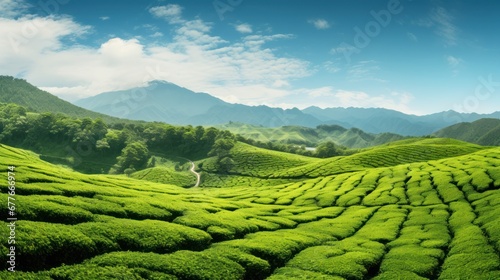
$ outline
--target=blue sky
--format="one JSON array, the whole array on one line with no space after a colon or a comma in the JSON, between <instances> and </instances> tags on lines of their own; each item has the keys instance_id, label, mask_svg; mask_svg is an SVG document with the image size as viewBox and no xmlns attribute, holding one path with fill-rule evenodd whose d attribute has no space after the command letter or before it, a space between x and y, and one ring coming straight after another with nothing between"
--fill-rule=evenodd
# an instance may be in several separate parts
<instances>
[{"instance_id":1,"label":"blue sky","mask_svg":"<svg viewBox=\"0 0 500 280\"><path fill-rule=\"evenodd\" d=\"M487 113L500 110L500 44L498 12L500 7L499 1L423 1L399 0L352 1L244 0L114 1L52 0L30 1L0 0L0 42L0 74L20 77L64 99L71 101L108 91L132 88L156 79L165 80L199 92L207 92L228 102L289 108L314 106L325 107L382 107L419 115L448 110Z\"/></svg>"}]
</instances>

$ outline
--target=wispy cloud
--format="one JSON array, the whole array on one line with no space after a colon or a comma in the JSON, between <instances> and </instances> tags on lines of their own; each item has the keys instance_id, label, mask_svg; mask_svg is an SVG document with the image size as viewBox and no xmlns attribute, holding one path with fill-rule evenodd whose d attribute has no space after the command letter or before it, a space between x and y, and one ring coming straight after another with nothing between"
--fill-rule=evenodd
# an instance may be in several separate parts
<instances>
[{"instance_id":1,"label":"wispy cloud","mask_svg":"<svg viewBox=\"0 0 500 280\"><path fill-rule=\"evenodd\" d=\"M458 29L454 23L453 24L454 19L452 15L443 7L436 7L431 13L430 17L436 25L436 34L440 36L445 43L447 45L451 46L456 45L458 37Z\"/></svg>"},{"instance_id":2,"label":"wispy cloud","mask_svg":"<svg viewBox=\"0 0 500 280\"><path fill-rule=\"evenodd\" d=\"M459 38L459 29L454 22L456 20L453 16L448 10L440 6L436 6L438 7L433 8L426 17L410 21L413 25L425 28L430 28L434 29L434 33L444 42L445 46L452 46L456 45Z\"/></svg>"},{"instance_id":3,"label":"wispy cloud","mask_svg":"<svg viewBox=\"0 0 500 280\"><path fill-rule=\"evenodd\" d=\"M150 37L155 38L162 37L165 35L161 32L157 32L159 31L156 32L151 35L150 36Z\"/></svg>"},{"instance_id":4,"label":"wispy cloud","mask_svg":"<svg viewBox=\"0 0 500 280\"><path fill-rule=\"evenodd\" d=\"M250 24L239 24L235 26L235 28L238 32L243 33L251 33L253 32L252 27Z\"/></svg>"},{"instance_id":5,"label":"wispy cloud","mask_svg":"<svg viewBox=\"0 0 500 280\"><path fill-rule=\"evenodd\" d=\"M161 6L156 6L149 9L149 12L154 16L158 18L164 19L170 23L182 23L183 21L181 18L182 11L182 7L180 5L174 4L167 4L169 5Z\"/></svg>"},{"instance_id":6,"label":"wispy cloud","mask_svg":"<svg viewBox=\"0 0 500 280\"><path fill-rule=\"evenodd\" d=\"M414 42L418 42L418 39L416 35L410 32L407 32L407 36L410 40Z\"/></svg>"},{"instance_id":7,"label":"wispy cloud","mask_svg":"<svg viewBox=\"0 0 500 280\"><path fill-rule=\"evenodd\" d=\"M332 61L327 61L323 63L323 68L327 71L331 73L336 73L340 71L341 69L339 65L339 63Z\"/></svg>"},{"instance_id":8,"label":"wispy cloud","mask_svg":"<svg viewBox=\"0 0 500 280\"><path fill-rule=\"evenodd\" d=\"M447 63L448 61L449 66L453 67L457 67L458 66L463 62L462 59L461 59L450 55L446 57Z\"/></svg>"},{"instance_id":9,"label":"wispy cloud","mask_svg":"<svg viewBox=\"0 0 500 280\"><path fill-rule=\"evenodd\" d=\"M31 5L22 0L0 0L0 13L1 17L8 18L13 18L22 14L28 10L31 6Z\"/></svg>"},{"instance_id":10,"label":"wispy cloud","mask_svg":"<svg viewBox=\"0 0 500 280\"><path fill-rule=\"evenodd\" d=\"M361 61L353 65L348 68L347 73L348 74L347 79L352 82L365 81L387 82L384 80L376 77L377 72L379 72L380 68L378 65L377 61L371 60L366 61Z\"/></svg>"},{"instance_id":11,"label":"wispy cloud","mask_svg":"<svg viewBox=\"0 0 500 280\"><path fill-rule=\"evenodd\" d=\"M111 18L108 16L102 16L98 18L101 19L103 21L109 20Z\"/></svg>"},{"instance_id":12,"label":"wispy cloud","mask_svg":"<svg viewBox=\"0 0 500 280\"><path fill-rule=\"evenodd\" d=\"M423 18L416 20L414 20L411 22L412 24L417 26L429 28L433 26L434 24L434 23L430 18L426 17L427 18Z\"/></svg>"},{"instance_id":13,"label":"wispy cloud","mask_svg":"<svg viewBox=\"0 0 500 280\"><path fill-rule=\"evenodd\" d=\"M445 57L448 64L451 69L454 76L458 75L463 66L464 61L460 58L452 56L453 55L449 55Z\"/></svg>"},{"instance_id":14,"label":"wispy cloud","mask_svg":"<svg viewBox=\"0 0 500 280\"><path fill-rule=\"evenodd\" d=\"M314 25L316 29L321 30L327 29L331 27L329 22L327 20L323 19L313 19L315 20L310 20L308 21L309 23Z\"/></svg>"}]
</instances>

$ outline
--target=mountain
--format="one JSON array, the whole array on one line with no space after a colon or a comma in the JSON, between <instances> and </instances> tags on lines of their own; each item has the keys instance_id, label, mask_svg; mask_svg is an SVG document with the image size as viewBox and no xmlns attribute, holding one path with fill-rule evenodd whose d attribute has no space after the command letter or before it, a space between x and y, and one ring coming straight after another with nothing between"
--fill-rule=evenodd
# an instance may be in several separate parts
<instances>
[{"instance_id":1,"label":"mountain","mask_svg":"<svg viewBox=\"0 0 500 280\"><path fill-rule=\"evenodd\" d=\"M160 121L172 124L183 125L208 125L228 123L232 121L273 127L292 124L297 125L313 126L321 123L319 120L296 109L285 110L280 108L272 108L265 106L249 106L238 104L231 104L205 93L197 93L168 82L154 81L143 87L139 87L128 90L108 92L74 102L77 105L97 112L106 113L118 117L136 120L153 121Z\"/></svg>"},{"instance_id":2,"label":"mountain","mask_svg":"<svg viewBox=\"0 0 500 280\"><path fill-rule=\"evenodd\" d=\"M274 142L286 144L294 144L310 146L317 146L320 142L331 141L350 148L362 148L379 145L406 138L400 135L391 133L382 133L378 134L368 133L356 128L351 128L347 129L338 125L320 125L314 128L299 126L284 126L275 128L252 125L241 123L232 122L222 125L217 125L216 128L227 130L231 132L256 141L267 142Z\"/></svg>"},{"instance_id":3,"label":"mountain","mask_svg":"<svg viewBox=\"0 0 500 280\"><path fill-rule=\"evenodd\" d=\"M435 135L433 136L452 138L482 145L491 146L500 146L500 120L498 119L485 118L472 122L464 122L453 125L442 129L432 134Z\"/></svg>"},{"instance_id":4,"label":"mountain","mask_svg":"<svg viewBox=\"0 0 500 280\"><path fill-rule=\"evenodd\" d=\"M185 124L189 118L202 114L207 113L211 107L225 104L225 102L206 93L195 93L189 90L167 82L155 81L150 83L145 87L138 87L127 90L108 92L76 101L74 104L96 112L107 113L116 117L138 120L151 121L162 121L173 124Z\"/></svg>"},{"instance_id":5,"label":"mountain","mask_svg":"<svg viewBox=\"0 0 500 280\"><path fill-rule=\"evenodd\" d=\"M26 107L31 111L36 112L43 112L62 113L74 117L81 117L100 118L108 122L116 122L118 119L102 114L91 111L74 105L55 96L32 85L25 80L16 78L9 76L0 76L0 103L14 103Z\"/></svg>"},{"instance_id":6,"label":"mountain","mask_svg":"<svg viewBox=\"0 0 500 280\"><path fill-rule=\"evenodd\" d=\"M355 127L370 133L379 133L388 132L403 135L416 136L427 135L447 126L461 122L469 122L484 118L500 118L500 112L496 112L491 114L459 113L452 110L428 115L420 116L406 114L393 110L378 108L330 108L322 109L314 106L301 110L305 113L313 116L328 124L340 124L346 128Z\"/></svg>"},{"instance_id":7,"label":"mountain","mask_svg":"<svg viewBox=\"0 0 500 280\"><path fill-rule=\"evenodd\" d=\"M301 110L296 108L290 109L273 108L266 106L250 106L238 104L231 104L205 93L196 93L188 89L163 81L153 81L146 86L126 90L103 93L95 96L76 101L74 105L59 98L30 84L26 81L8 76L0 76L0 103L14 103L26 107L35 112L45 112L62 113L76 117L102 118L106 122L127 121L119 118L147 121L159 121L177 125L215 125L236 122L268 127L297 126L313 128L319 125L339 125L348 129L357 128L370 134L390 133L408 136L418 136L427 135L451 125L463 122L472 122L484 118L500 119L500 112L489 114L479 114L473 113L467 114L448 111L423 116L409 115L393 110L378 108L325 108L311 107Z\"/></svg>"}]
</instances>

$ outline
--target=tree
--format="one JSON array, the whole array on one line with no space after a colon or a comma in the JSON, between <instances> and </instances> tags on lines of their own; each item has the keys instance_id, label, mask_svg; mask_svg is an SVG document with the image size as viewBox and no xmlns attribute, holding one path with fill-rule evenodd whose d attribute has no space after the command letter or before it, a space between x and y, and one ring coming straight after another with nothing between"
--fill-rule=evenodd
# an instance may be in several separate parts
<instances>
[{"instance_id":1,"label":"tree","mask_svg":"<svg viewBox=\"0 0 500 280\"><path fill-rule=\"evenodd\" d=\"M234 147L235 143L232 139L222 138L218 138L220 139L217 139L212 147L212 148L208 154L210 156L217 156L218 160L230 155L230 150Z\"/></svg>"},{"instance_id":2,"label":"tree","mask_svg":"<svg viewBox=\"0 0 500 280\"><path fill-rule=\"evenodd\" d=\"M322 143L317 147L316 152L316 156L321 158L325 158L330 157L341 155L341 151L334 142L330 141Z\"/></svg>"},{"instance_id":3,"label":"tree","mask_svg":"<svg viewBox=\"0 0 500 280\"><path fill-rule=\"evenodd\" d=\"M232 158L228 156L223 158L219 161L218 162L218 170L223 172L227 173L231 170L234 165L234 162Z\"/></svg>"},{"instance_id":4,"label":"tree","mask_svg":"<svg viewBox=\"0 0 500 280\"><path fill-rule=\"evenodd\" d=\"M121 173L127 168L142 169L146 164L149 156L149 152L147 146L142 142L134 142L127 145L122 151L121 155L117 159L117 163L114 168L116 172Z\"/></svg>"},{"instance_id":5,"label":"tree","mask_svg":"<svg viewBox=\"0 0 500 280\"><path fill-rule=\"evenodd\" d=\"M128 175L127 176L127 177L131 177L129 176L136 171L134 168L127 168L124 170L124 174Z\"/></svg>"},{"instance_id":6,"label":"tree","mask_svg":"<svg viewBox=\"0 0 500 280\"><path fill-rule=\"evenodd\" d=\"M216 156L216 165L218 170L226 173L230 171L234 164L234 162L231 158L230 154L230 150L234 147L235 144L234 140L225 138L218 138L215 142L211 150L208 154L210 156Z\"/></svg>"}]
</instances>

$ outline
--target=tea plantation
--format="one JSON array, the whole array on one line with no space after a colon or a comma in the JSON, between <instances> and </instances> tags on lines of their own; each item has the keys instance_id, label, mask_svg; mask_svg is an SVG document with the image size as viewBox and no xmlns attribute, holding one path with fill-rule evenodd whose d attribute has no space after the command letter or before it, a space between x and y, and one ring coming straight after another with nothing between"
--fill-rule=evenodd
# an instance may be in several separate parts
<instances>
[{"instance_id":1,"label":"tea plantation","mask_svg":"<svg viewBox=\"0 0 500 280\"><path fill-rule=\"evenodd\" d=\"M419 139L371 148L350 156L322 159L317 159L268 151L239 143L230 151L235 166L225 174L217 173L210 159L202 161L202 187L190 188L130 178L123 175L85 175L41 161L36 154L0 144L0 197L5 210L0 211L4 226L0 227L2 242L0 258L6 267L0 274L0 279L285 279L500 279L500 147L483 147L445 139ZM15 166L16 256L15 273L7 271L10 246L7 242L10 230L7 224L8 177L9 166ZM188 174L177 175L166 172L151 177L171 176L170 181L188 185L193 183Z\"/></svg>"}]
</instances>

